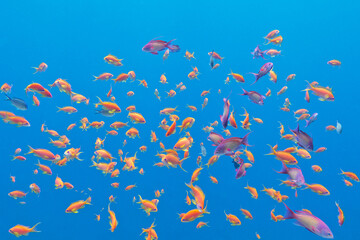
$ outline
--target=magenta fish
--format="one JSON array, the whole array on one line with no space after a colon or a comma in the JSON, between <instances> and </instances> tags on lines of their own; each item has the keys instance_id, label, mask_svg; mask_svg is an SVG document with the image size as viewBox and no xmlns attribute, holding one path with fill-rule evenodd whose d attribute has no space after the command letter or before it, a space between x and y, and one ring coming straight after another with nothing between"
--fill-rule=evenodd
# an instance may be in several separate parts
<instances>
[{"instance_id":1,"label":"magenta fish","mask_svg":"<svg viewBox=\"0 0 360 240\"><path fill-rule=\"evenodd\" d=\"M160 40L152 40L143 47L142 50L145 52L149 52L153 54L157 55L159 51L164 51L162 50L168 49L172 52L176 52L180 50L180 47L177 45L172 45L172 41L176 40L174 39L167 42Z\"/></svg>"},{"instance_id":2,"label":"magenta fish","mask_svg":"<svg viewBox=\"0 0 360 240\"><path fill-rule=\"evenodd\" d=\"M313 151L313 139L307 134L301 130L299 128L299 123L297 127L295 130L291 130L291 131L295 136L295 142L301 147L307 150Z\"/></svg>"},{"instance_id":3,"label":"magenta fish","mask_svg":"<svg viewBox=\"0 0 360 240\"><path fill-rule=\"evenodd\" d=\"M288 174L289 178L297 187L301 187L305 182L304 177L300 168L291 168L287 167L283 162L282 164L282 168L279 172L278 170L277 173L284 174Z\"/></svg>"},{"instance_id":4,"label":"magenta fish","mask_svg":"<svg viewBox=\"0 0 360 240\"><path fill-rule=\"evenodd\" d=\"M229 110L230 105L229 98L230 94L226 99L224 97L223 101L224 101L223 113L224 114L220 115L220 119L222 124L224 128L226 128L228 124L229 114L230 113Z\"/></svg>"},{"instance_id":5,"label":"magenta fish","mask_svg":"<svg viewBox=\"0 0 360 240\"><path fill-rule=\"evenodd\" d=\"M295 225L297 225L305 228L311 232L321 237L329 239L333 239L334 237L331 231L327 225L320 219L313 215L307 211L297 211L293 212L284 202L284 204L286 208L286 215L285 213L284 219L295 219L296 221Z\"/></svg>"},{"instance_id":6,"label":"magenta fish","mask_svg":"<svg viewBox=\"0 0 360 240\"><path fill-rule=\"evenodd\" d=\"M262 50L258 47L260 46L258 45L251 54L253 55L253 59L261 57L264 59L265 59L264 56L264 54L266 54L268 50L260 51Z\"/></svg>"},{"instance_id":7,"label":"magenta fish","mask_svg":"<svg viewBox=\"0 0 360 240\"><path fill-rule=\"evenodd\" d=\"M225 155L229 156L233 155L236 150L240 149L241 145L249 146L248 141L248 135L251 133L247 133L243 138L237 137L233 137L226 139L225 139L219 144L215 150L214 155L220 155L218 156Z\"/></svg>"},{"instance_id":8,"label":"magenta fish","mask_svg":"<svg viewBox=\"0 0 360 240\"><path fill-rule=\"evenodd\" d=\"M213 143L212 145L214 146L218 146L224 139L222 136L222 135L219 134L214 132L211 132L208 137L207 139L210 141L214 142Z\"/></svg>"},{"instance_id":9,"label":"magenta fish","mask_svg":"<svg viewBox=\"0 0 360 240\"><path fill-rule=\"evenodd\" d=\"M244 162L244 160L238 157L233 161L235 167L235 171L236 173L235 178L238 179L246 175L246 170Z\"/></svg>"},{"instance_id":10,"label":"magenta fish","mask_svg":"<svg viewBox=\"0 0 360 240\"><path fill-rule=\"evenodd\" d=\"M259 105L263 105L264 104L264 100L266 97L262 95L255 91L249 91L249 92L243 89L241 89L245 92L244 93L239 95L244 95L248 96L249 100Z\"/></svg>"},{"instance_id":11,"label":"magenta fish","mask_svg":"<svg viewBox=\"0 0 360 240\"><path fill-rule=\"evenodd\" d=\"M266 63L262 66L257 74L255 73L250 73L253 74L255 77L255 82L251 84L251 85L257 82L260 78L264 76L271 71L273 67L273 63L269 62L267 63Z\"/></svg>"}]
</instances>

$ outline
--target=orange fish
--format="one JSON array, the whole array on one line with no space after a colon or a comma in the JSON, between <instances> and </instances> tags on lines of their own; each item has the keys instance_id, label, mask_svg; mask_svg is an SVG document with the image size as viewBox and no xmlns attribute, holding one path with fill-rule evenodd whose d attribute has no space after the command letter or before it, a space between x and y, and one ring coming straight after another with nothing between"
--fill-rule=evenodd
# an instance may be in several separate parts
<instances>
[{"instance_id":1,"label":"orange fish","mask_svg":"<svg viewBox=\"0 0 360 240\"><path fill-rule=\"evenodd\" d=\"M186 213L179 214L180 218L181 218L181 222L190 222L196 220L198 218L203 216L203 214L209 214L211 213L207 211L206 208L203 210L195 209L191 210Z\"/></svg>"},{"instance_id":2,"label":"orange fish","mask_svg":"<svg viewBox=\"0 0 360 240\"><path fill-rule=\"evenodd\" d=\"M109 223L111 228L110 229L111 233L112 231L113 233L116 228L118 224L118 222L116 218L115 213L111 210L110 209L110 202L108 205L108 210L110 222Z\"/></svg>"},{"instance_id":3,"label":"orange fish","mask_svg":"<svg viewBox=\"0 0 360 240\"><path fill-rule=\"evenodd\" d=\"M9 196L15 199L19 198L23 198L26 197L27 193L26 193L22 191L16 190L17 191L13 191L9 193L8 192L8 196Z\"/></svg>"},{"instance_id":4,"label":"orange fish","mask_svg":"<svg viewBox=\"0 0 360 240\"><path fill-rule=\"evenodd\" d=\"M355 173L351 172L344 172L344 171L340 169L341 171L341 173L339 174L344 175L354 181L359 182L359 178L358 177Z\"/></svg>"},{"instance_id":5,"label":"orange fish","mask_svg":"<svg viewBox=\"0 0 360 240\"><path fill-rule=\"evenodd\" d=\"M151 212L156 212L158 211L157 206L159 201L158 199L148 200L144 199L144 201L139 194L139 202L136 203L141 204L141 208L145 211L149 217Z\"/></svg>"},{"instance_id":6,"label":"orange fish","mask_svg":"<svg viewBox=\"0 0 360 240\"><path fill-rule=\"evenodd\" d=\"M104 58L104 59L106 62L115 66L123 66L122 62L120 62L124 59L118 59L117 57L110 54L105 57Z\"/></svg>"},{"instance_id":7,"label":"orange fish","mask_svg":"<svg viewBox=\"0 0 360 240\"><path fill-rule=\"evenodd\" d=\"M61 111L65 112L69 114L76 113L77 111L77 109L73 107L69 106L65 106L67 107L61 107L63 108L58 107L59 111L58 109L58 112Z\"/></svg>"},{"instance_id":8,"label":"orange fish","mask_svg":"<svg viewBox=\"0 0 360 240\"><path fill-rule=\"evenodd\" d=\"M20 225L19 224L9 229L9 233L10 233L16 236L17 237L23 236L27 236L29 233L34 232L41 232L36 230L35 231L35 227L40 224L40 222L36 224L31 228L26 226Z\"/></svg>"},{"instance_id":9,"label":"orange fish","mask_svg":"<svg viewBox=\"0 0 360 240\"><path fill-rule=\"evenodd\" d=\"M87 205L91 205L91 197L89 197L84 201L85 200L80 200L71 204L70 205L65 211L67 213L78 213L78 210L84 208L86 204Z\"/></svg>"},{"instance_id":10,"label":"orange fish","mask_svg":"<svg viewBox=\"0 0 360 240\"><path fill-rule=\"evenodd\" d=\"M33 67L36 71L33 73L36 74L38 72L45 72L48 67L49 66L45 63L43 62L37 67Z\"/></svg>"},{"instance_id":11,"label":"orange fish","mask_svg":"<svg viewBox=\"0 0 360 240\"><path fill-rule=\"evenodd\" d=\"M228 220L231 224L233 226L237 226L241 225L241 221L238 218L238 217L232 214L226 214L225 210L224 212L226 216L226 220Z\"/></svg>"},{"instance_id":12,"label":"orange fish","mask_svg":"<svg viewBox=\"0 0 360 240\"><path fill-rule=\"evenodd\" d=\"M338 216L338 220L339 226L342 226L344 222L345 218L344 219L344 214L342 210L337 202L335 202L336 205L338 209L339 214Z\"/></svg>"},{"instance_id":13,"label":"orange fish","mask_svg":"<svg viewBox=\"0 0 360 240\"><path fill-rule=\"evenodd\" d=\"M201 221L197 224L196 228L199 228L197 229L204 227L204 226L208 226L209 227L207 222L203 222Z\"/></svg>"}]
</instances>

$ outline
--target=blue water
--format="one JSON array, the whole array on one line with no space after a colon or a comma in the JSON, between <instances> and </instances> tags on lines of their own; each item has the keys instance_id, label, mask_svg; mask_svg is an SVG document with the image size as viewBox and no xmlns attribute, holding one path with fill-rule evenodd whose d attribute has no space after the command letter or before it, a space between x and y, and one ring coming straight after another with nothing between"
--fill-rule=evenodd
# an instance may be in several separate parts
<instances>
[{"instance_id":1,"label":"blue water","mask_svg":"<svg viewBox=\"0 0 360 240\"><path fill-rule=\"evenodd\" d=\"M154 220L159 239L256 239L255 231L264 239L320 239L320 237L292 224L292 220L274 222L270 220L270 212L274 207L276 214L285 214L284 206L261 192L262 186L272 187L291 197L285 202L293 209L309 209L329 226L336 239L358 239L359 205L360 196L358 183L353 182L354 187L346 187L340 175L340 168L360 174L357 144L360 107L358 103L357 42L360 36L357 29L359 3L352 1L306 1L306 3L282 1L228 1L224 3L217 1L183 1L176 3L168 1L26 1L8 1L3 3L0 12L1 85L6 82L13 85L11 96L25 99L30 106L26 112L18 111L6 101L0 101L0 110L11 111L29 120L31 127L27 128L1 123L1 169L0 239L16 239L7 231L17 224L29 226L42 222L37 228L42 233L32 233L25 239L140 239L141 228L148 228ZM208 153L202 163L207 161L215 149L207 139L208 134L200 130L219 118L223 108L223 99L232 91L230 102L239 126L244 106L252 117L260 117L264 122L263 126L252 122L249 140L256 162L243 178L236 180L231 158L223 156L210 168L205 167L196 183L205 191L209 214L200 219L211 226L200 229L194 228L199 220L189 223L181 223L177 213L187 212L195 206L185 205L187 187L183 184L190 181L192 171L197 168L196 159L200 152L200 142L204 143ZM330 196L320 196L308 190L299 190L298 199L291 188L278 184L287 177L274 172L281 168L281 163L270 156L264 156L270 150L267 144L278 144L281 149L293 146L292 142L280 140L278 120L283 123L287 133L297 125L292 111L306 107L311 113L318 112L320 117L306 130L314 139L315 149L324 145L328 150L322 153L313 153L310 160L297 157L307 183L319 183L330 189ZM129 172L121 171L119 178L113 179L90 167L96 138L103 138L113 121L127 121L125 108L133 104L148 122L144 125L132 125L140 131L140 139L130 139L124 136L127 129L119 129L119 136L107 136L104 147L117 158L118 148L132 156L137 150L139 160L136 165L146 171L143 177L137 171ZM183 164L188 174L179 169L158 168L152 165L159 160L154 154L161 151L159 144L150 142L150 129L154 131L167 148L171 148L183 134L178 132L167 138L158 125L164 117L159 115L161 108L178 106L180 120L190 116L197 120L189 131L194 139L189 158ZM28 154L26 162L10 161L16 148L21 147L24 153L28 151L27 145L37 148L45 148L62 155L64 150L49 145L49 135L40 131L40 125L45 122L48 127L68 136L72 147L81 147L83 161L73 161L62 167L51 165L53 176L32 174L38 158ZM75 92L90 98L90 105L73 104L79 111L73 115L57 112L57 107L72 105L69 96L55 88L50 89L53 99L40 98L40 107L31 106L31 93L27 97L23 88L35 81L46 86L58 78L67 79ZM275 48L282 51L282 56L271 58L279 83L273 84L266 76L250 87L255 78L247 72L257 72L266 61L261 59L253 59L250 53L259 44L262 49ZM104 99L111 85L122 112L111 119L94 114L96 95ZM180 52L171 54L164 63L161 57L163 52L156 56L141 50L146 43L157 37L167 41L173 39L181 48ZM333 87L335 102L320 102L312 94L310 104L304 101L305 80L318 81L320 85ZM147 89L135 82L118 83L98 81L94 83L92 76L107 72L117 75L134 69L138 79L145 79L149 85ZM147 216L131 199L139 194L146 199L153 199L156 189L164 189L165 193L159 199L158 212ZM270 87L273 93L262 106L251 103L242 93L241 87L264 94ZM12 190L29 191L29 184L36 182L42 191L39 197L31 192L26 196L24 205L6 195ZM116 202L110 206L115 211L119 224L114 233L109 232L107 205L110 194L116 196ZM263 45L265 35L273 29L279 29L284 39L281 47ZM85 199L90 194L92 198L92 206L88 205L77 214L68 214L64 212L71 202ZM106 121L103 128L84 131L78 128L81 117L86 117L91 121ZM210 71L208 53L214 50L225 58L218 69ZM55 189L54 182L56 175L76 186L73 190ZM233 79L227 86L223 82L231 70L244 76L246 83L236 83ZM122 68L109 65L103 59L108 53L124 59ZM181 81L188 87L173 98L165 98L166 92L173 88ZM225 219L224 210L239 217L243 225L234 227ZM340 228L338 224L335 201L339 202L345 214L345 224ZM292 73L296 73L296 79L288 83L288 92L279 96L275 95L285 84L285 77ZM344 127L343 133L325 132L325 125L335 125L338 119ZM201 112L201 91L210 89L208 106ZM33 75L33 68L42 62L46 62L49 67L46 72ZM247 183L257 188L259 196L256 201L244 188ZM200 71L199 80L188 80L187 75L195 65ZM286 97L291 100L290 113L279 111ZM228 127L233 136L243 137L248 131ZM251 210L254 220L244 219L239 208ZM333 67L326 64L330 59L338 59L343 63L341 67ZM184 59L185 49L195 53L195 60ZM324 169L322 173L314 173L311 168L316 163ZM158 80L164 72L169 84L163 85ZM77 122L77 126L70 132L65 131L68 124ZM125 186L136 183L138 187L130 191L124 191ZM162 101L158 101L154 95L155 87L159 90ZM210 174L219 180L218 186L209 181ZM199 111L191 112L185 104L195 105ZM138 147L145 145L149 148L146 153L140 153ZM110 184L115 181L120 183L120 189L111 188ZM100 222L95 221L95 216L103 208ZM129 90L136 92L132 98L125 95ZM16 176L16 183L10 182L10 175ZM214 131L221 133L223 129L219 125ZM129 143L122 147L124 138ZM122 168L123 162L116 167Z\"/></svg>"}]
</instances>

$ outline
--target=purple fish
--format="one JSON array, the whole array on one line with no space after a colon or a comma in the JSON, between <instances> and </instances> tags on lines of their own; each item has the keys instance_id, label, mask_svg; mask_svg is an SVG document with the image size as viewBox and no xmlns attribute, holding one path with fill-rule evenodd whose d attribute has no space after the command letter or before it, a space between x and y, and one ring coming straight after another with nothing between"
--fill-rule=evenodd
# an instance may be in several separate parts
<instances>
[{"instance_id":1,"label":"purple fish","mask_svg":"<svg viewBox=\"0 0 360 240\"><path fill-rule=\"evenodd\" d=\"M235 169L236 173L235 178L238 179L246 175L246 171L245 167L244 160L238 157L237 157L235 161L234 159L234 164L236 163L238 167Z\"/></svg>"},{"instance_id":2,"label":"purple fish","mask_svg":"<svg viewBox=\"0 0 360 240\"><path fill-rule=\"evenodd\" d=\"M318 113L314 113L309 119L310 120L306 120L306 124L305 127L307 127L313 122L317 120Z\"/></svg>"},{"instance_id":3,"label":"purple fish","mask_svg":"<svg viewBox=\"0 0 360 240\"><path fill-rule=\"evenodd\" d=\"M226 128L228 124L229 114L230 113L229 110L230 104L229 99L228 101L230 95L225 99L224 97L223 101L224 101L223 113L224 114L220 115L220 119L222 124L224 128Z\"/></svg>"},{"instance_id":4,"label":"purple fish","mask_svg":"<svg viewBox=\"0 0 360 240\"><path fill-rule=\"evenodd\" d=\"M259 45L258 45L251 54L253 55L253 59L261 57L264 59L265 59L264 56L264 54L266 54L268 50L262 51L261 50L259 47Z\"/></svg>"},{"instance_id":5,"label":"purple fish","mask_svg":"<svg viewBox=\"0 0 360 240\"><path fill-rule=\"evenodd\" d=\"M301 226L305 228L311 232L321 237L329 239L333 239L334 237L331 231L327 225L320 219L310 213L306 211L297 211L293 212L284 202L284 204L286 208L286 213L284 217L284 219L294 219L296 220L295 225Z\"/></svg>"},{"instance_id":6,"label":"purple fish","mask_svg":"<svg viewBox=\"0 0 360 240\"><path fill-rule=\"evenodd\" d=\"M295 140L298 145L303 148L307 150L313 151L313 139L307 134L299 129L299 123L297 127L295 130L291 130L291 131L295 136Z\"/></svg>"},{"instance_id":7,"label":"purple fish","mask_svg":"<svg viewBox=\"0 0 360 240\"><path fill-rule=\"evenodd\" d=\"M173 45L170 43L176 39L174 39L167 42L160 40L152 40L143 47L142 50L145 52L149 52L153 54L157 55L159 51L164 51L162 50L168 49L172 52L176 52L180 50L180 47L177 45Z\"/></svg>"},{"instance_id":8,"label":"purple fish","mask_svg":"<svg viewBox=\"0 0 360 240\"><path fill-rule=\"evenodd\" d=\"M249 146L248 141L248 135L251 133L247 133L243 138L237 137L233 137L226 139L225 139L219 144L215 150L214 155L219 155L219 156L223 155L227 155L229 156L234 155L234 152L239 149L240 149L241 145Z\"/></svg>"},{"instance_id":9,"label":"purple fish","mask_svg":"<svg viewBox=\"0 0 360 240\"><path fill-rule=\"evenodd\" d=\"M245 92L244 93L239 95L247 95L251 102L255 103L259 105L263 105L264 104L264 100L266 97L262 95L255 91L249 91L249 92L243 89L241 89Z\"/></svg>"},{"instance_id":10,"label":"purple fish","mask_svg":"<svg viewBox=\"0 0 360 240\"><path fill-rule=\"evenodd\" d=\"M213 142L213 146L217 146L224 140L223 136L217 133L213 132L211 132L208 137L207 140L208 138L208 140Z\"/></svg>"},{"instance_id":11,"label":"purple fish","mask_svg":"<svg viewBox=\"0 0 360 240\"><path fill-rule=\"evenodd\" d=\"M296 184L296 186L301 187L305 182L304 177L300 168L291 168L287 167L283 162L282 165L282 169L276 173L284 174L288 174L290 180Z\"/></svg>"},{"instance_id":12,"label":"purple fish","mask_svg":"<svg viewBox=\"0 0 360 240\"><path fill-rule=\"evenodd\" d=\"M271 71L273 67L273 63L269 62L267 63L266 63L262 66L257 74L255 73L250 73L253 74L255 77L255 82L251 84L251 85L257 82L260 78L264 76L268 73L269 73L270 69Z\"/></svg>"}]
</instances>

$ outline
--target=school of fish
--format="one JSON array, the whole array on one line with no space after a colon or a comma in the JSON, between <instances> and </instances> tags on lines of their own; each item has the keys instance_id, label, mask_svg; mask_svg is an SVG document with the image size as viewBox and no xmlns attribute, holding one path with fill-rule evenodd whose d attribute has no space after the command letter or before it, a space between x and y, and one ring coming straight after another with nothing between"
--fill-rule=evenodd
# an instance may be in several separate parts
<instances>
[{"instance_id":1,"label":"school of fish","mask_svg":"<svg viewBox=\"0 0 360 240\"><path fill-rule=\"evenodd\" d=\"M225 84L229 84L232 78L240 85L224 95L221 109L212 109L221 116L206 126L196 122L195 113L204 110L215 91L204 89L198 98L202 101L201 107L189 103L176 106L168 106L160 111L161 122L148 122L136 105L126 106L126 98L117 99L114 93L119 85L136 81L145 88L153 92L159 103L167 98L172 98L186 89L193 79L199 79L200 71L194 66L182 83L169 82L164 72L160 77L160 83L174 85L163 97L157 88L150 89L154 83L138 79L135 71L122 72L117 75L105 72L89 79L109 86L109 91L91 100L72 88L70 80L59 78L46 84L33 82L26 86L8 83L2 83L1 90L6 101L14 107L14 111L0 111L0 116L4 124L11 124L17 127L27 127L38 128L39 134L45 134L51 138L48 146L34 146L30 141L28 146L16 146L12 160L20 168L23 161L30 162L35 168L31 174L43 173L48 176L49 181L54 181L54 189L66 189L70 191L79 191L67 179L63 179L58 173L58 168L71 167L72 161L81 161L83 167L92 167L93 171L97 170L107 178L115 179L110 185L115 189L121 188L125 191L135 191L138 187L135 183L124 187L116 178L124 172L136 171L141 176L152 170L141 168L141 161L154 159L154 167L163 167L175 172L177 167L185 172L187 191L183 193L185 203L178 213L179 221L184 223L193 222L197 229L212 226L208 222L198 221L202 216L205 220L212 210L207 208L208 202L212 201L197 183L201 173L217 167L216 162L220 160L234 166L234 172L230 172L249 193L247 201L255 201L260 197L270 196L276 204L283 203L284 215L275 215L275 209L269 209L270 220L277 222L293 219L297 225L323 238L334 238L333 233L321 217L306 209L294 211L284 203L290 196L281 193L273 187L266 186L260 191L246 181L246 176L256 170L255 158L260 158L279 160L273 162L281 185L287 186L294 191L294 197L298 198L298 190L305 189L321 196L328 196L331 192L321 183L313 183L310 176L304 176L301 169L303 159L311 159L313 154L320 154L328 149L322 146L316 148L316 137L311 134L310 125L314 125L321 113L310 113L305 107L300 109L291 109L290 99L286 98L280 110L288 113L290 118L297 122L296 126L284 125L280 122L279 136L269 141L269 153L265 157L254 153L256 137L261 137L261 132L251 132L250 125L263 124L263 120L247 111L245 106L231 101L232 95L240 95L249 100L248 104L258 104L260 109L266 107L266 99L271 97L273 83L282 85L277 95L285 94L289 87L288 82L298 80L295 73L289 74L287 78L277 81L276 66L268 59L281 56L280 49L283 39L278 30L273 30L264 37L267 42L262 46L258 44L251 54L254 61L266 61L255 74L249 71L256 79L230 71L229 76L224 76ZM78 122L69 122L66 129L50 129L57 126L46 126L46 118L41 126L31 125L31 117L24 117L29 106L25 103L31 99L34 108L41 107L41 101L48 101L55 89L68 96L68 104L57 106L58 114L79 114L75 104L85 104L90 111L105 117L108 121L98 121L79 116ZM93 211L95 221L101 221L104 214L108 216L111 233L119 229L117 215L120 206L113 195L108 197L109 201L106 206L100 206L91 199L91 188L79 192L79 198L68 203L68 208L61 210L66 214L79 214L83 211ZM139 192L132 194L133 202L148 216L154 216L161 211L161 196L166 193L166 189L154 189L154 196L144 196ZM176 39L166 41L153 39L141 48L144 54L151 53L157 61L162 51L162 62L171 55L179 55L180 47L174 44ZM304 98L304 106L310 102L310 92L321 101L335 101L335 97L331 88L324 83L303 81L304 89L296 97ZM80 149L80 147L70 147L70 140L73 131L87 131L106 128L106 134L99 135L94 143L94 149ZM232 226L241 226L241 221L258 220L251 213L250 209L239 208L238 212L230 212L224 208L224 221L228 221ZM9 233L18 237L40 232L38 228L41 218L32 223L33 227L19 224L9 229ZM24 176L9 176L14 190L7 195L22 204L26 204L28 189L17 189L15 180ZM208 53L210 68L202 70L216 71L226 59L212 49ZM355 173L349 170L338 170L346 187L351 187L360 180ZM110 54L104 57L105 64L113 65L115 73L125 65L124 60ZM147 228L139 229L139 234L144 234L147 240L158 239L155 222ZM149 145L141 145L137 151L124 153L127 144L133 144L141 137L147 139ZM106 144L116 144L111 137L121 135L122 139L117 153L106 151ZM29 182L30 193L41 197L41 192L50 190L41 188L41 182ZM260 93L254 90L258 81L266 81L267 75L271 82L266 93ZM342 133L342 126L339 121L333 125L323 126L324 131ZM11 94L12 87L21 88L25 87L24 100ZM344 213L338 201L334 205L338 210L338 222L341 227L344 223ZM192 139L191 130L194 126L203 130L203 136L199 139ZM34 74L45 74L48 67L47 63L42 63L35 68ZM185 59L193 63L196 59L195 53L186 50ZM151 134L141 132L136 127L146 123ZM156 156L149 156L145 153L149 147L158 149ZM334 68L341 65L340 60L331 60L326 63ZM82 152L92 152L94 156L90 159L81 159ZM312 168L314 175L322 171L322 167L314 164ZM209 173L209 181L216 185L220 180ZM186 168L187 162L197 162L197 169ZM200 153L190 150L195 143L200 145ZM278 49L260 50L270 43ZM204 141L211 141L212 149L205 149ZM254 235L260 240L261 228ZM136 94L130 90L126 96L131 97ZM169 139L176 140L176 145L169 144ZM125 119L125 114L128 120L119 121L119 115ZM45 220L40 226L46 227ZM114 81L110 86L107 81ZM219 86L218 94L222 94ZM101 211L107 208L107 213ZM252 83L246 86L245 82Z\"/></svg>"}]
</instances>

